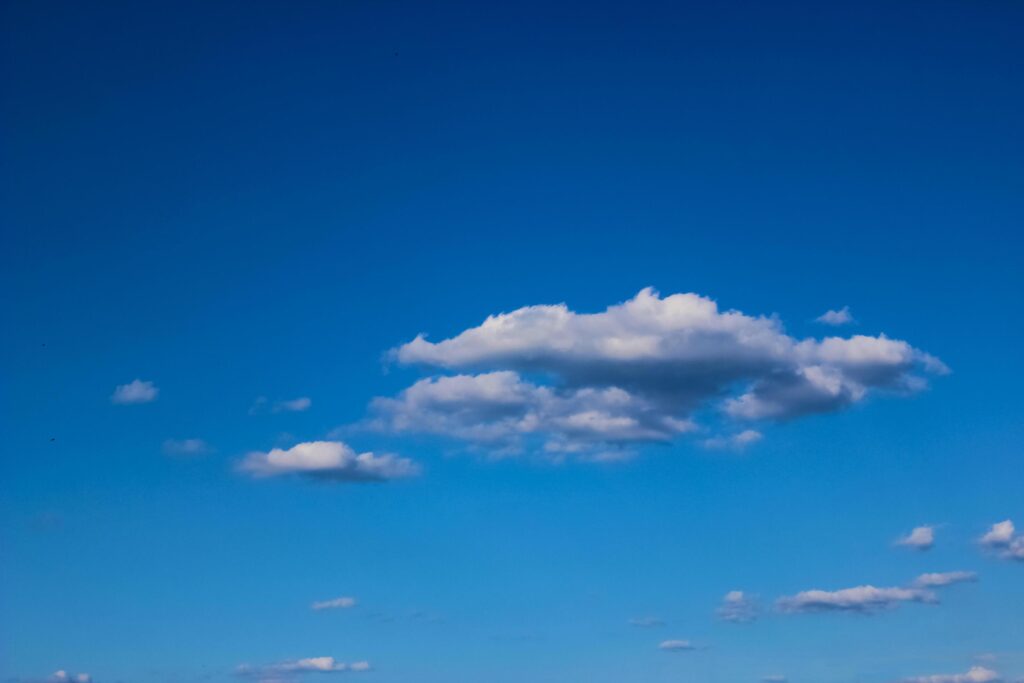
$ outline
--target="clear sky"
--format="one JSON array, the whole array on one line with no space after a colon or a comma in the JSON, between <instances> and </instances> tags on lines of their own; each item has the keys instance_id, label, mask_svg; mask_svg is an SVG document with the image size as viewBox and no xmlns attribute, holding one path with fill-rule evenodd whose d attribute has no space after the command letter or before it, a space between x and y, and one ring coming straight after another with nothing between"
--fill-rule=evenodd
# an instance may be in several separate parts
<instances>
[{"instance_id":1,"label":"clear sky","mask_svg":"<svg viewBox=\"0 0 1024 683\"><path fill-rule=\"evenodd\" d=\"M1024 527L1022 329L1024 182L1024 5L1017 2L406 3L384 2L3 2L2 13L2 172L0 268L0 680L113 683L358 680L386 683L886 683L934 675L933 683L1024 680Z\"/></svg>"}]
</instances>

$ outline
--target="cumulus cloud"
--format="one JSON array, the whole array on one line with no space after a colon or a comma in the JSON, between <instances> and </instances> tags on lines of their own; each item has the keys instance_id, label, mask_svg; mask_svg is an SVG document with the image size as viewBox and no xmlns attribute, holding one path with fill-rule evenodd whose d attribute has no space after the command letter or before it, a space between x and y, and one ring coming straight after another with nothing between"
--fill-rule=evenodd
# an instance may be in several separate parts
<instances>
[{"instance_id":1,"label":"cumulus cloud","mask_svg":"<svg viewBox=\"0 0 1024 683\"><path fill-rule=\"evenodd\" d=\"M638 617L629 619L628 623L632 626L640 628L651 628L665 626L665 621L659 618L650 616L646 617Z\"/></svg>"},{"instance_id":2,"label":"cumulus cloud","mask_svg":"<svg viewBox=\"0 0 1024 683\"><path fill-rule=\"evenodd\" d=\"M909 393L925 387L924 374L946 372L943 363L903 341L881 335L798 339L787 335L778 319L720 310L713 300L694 294L661 295L646 288L630 300L594 314L576 313L563 304L530 306L488 317L482 324L435 343L421 335L389 352L395 363L433 367L456 374L425 378L393 398L378 398L371 406L371 424L390 431L413 431L446 435L475 444L518 447L532 438L548 451L573 452L633 443L669 441L695 429L693 414L708 407L726 421L791 420L805 415L843 410L877 391ZM755 439L753 429L742 441Z\"/></svg>"},{"instance_id":3,"label":"cumulus cloud","mask_svg":"<svg viewBox=\"0 0 1024 683\"><path fill-rule=\"evenodd\" d=\"M727 436L721 436L705 439L702 443L705 447L714 450L742 450L753 444L762 440L763 436L759 431L749 429Z\"/></svg>"},{"instance_id":4,"label":"cumulus cloud","mask_svg":"<svg viewBox=\"0 0 1024 683\"><path fill-rule=\"evenodd\" d=\"M666 651L687 651L692 650L695 648L689 640L664 640L658 645L659 649Z\"/></svg>"},{"instance_id":5,"label":"cumulus cloud","mask_svg":"<svg viewBox=\"0 0 1024 683\"><path fill-rule=\"evenodd\" d=\"M904 602L931 603L939 602L933 592L924 589L897 587L879 588L868 585L834 591L812 590L781 598L777 602L777 609L785 613L828 612L828 611L853 612L868 614L895 607Z\"/></svg>"},{"instance_id":6,"label":"cumulus cloud","mask_svg":"<svg viewBox=\"0 0 1024 683\"><path fill-rule=\"evenodd\" d=\"M315 441L298 444L288 449L275 448L268 452L250 452L238 465L239 471L254 477L261 478L288 475L299 475L319 480L345 482L376 482L415 476L420 472L420 467L411 460L388 454L378 455L370 452L358 454L345 443L338 441Z\"/></svg>"},{"instance_id":7,"label":"cumulus cloud","mask_svg":"<svg viewBox=\"0 0 1024 683\"><path fill-rule=\"evenodd\" d=\"M849 324L855 322L848 306L845 306L838 310L829 310L817 318L815 322L833 326L840 326Z\"/></svg>"},{"instance_id":8,"label":"cumulus cloud","mask_svg":"<svg viewBox=\"0 0 1024 683\"><path fill-rule=\"evenodd\" d=\"M944 674L914 677L904 679L905 683L993 683L1001 679L998 673L982 666L974 666L967 673L953 674Z\"/></svg>"},{"instance_id":9,"label":"cumulus cloud","mask_svg":"<svg viewBox=\"0 0 1024 683\"><path fill-rule=\"evenodd\" d=\"M1014 523L1009 519L993 525L979 540L982 545L999 550L1002 558L1024 561L1024 535L1017 535Z\"/></svg>"},{"instance_id":10,"label":"cumulus cloud","mask_svg":"<svg viewBox=\"0 0 1024 683\"><path fill-rule=\"evenodd\" d=\"M921 575L916 578L913 585L920 588L932 588L948 586L957 583L978 581L976 572L962 571L952 571L954 572L934 573L926 573Z\"/></svg>"},{"instance_id":11,"label":"cumulus cloud","mask_svg":"<svg viewBox=\"0 0 1024 683\"><path fill-rule=\"evenodd\" d=\"M933 547L935 538L935 530L933 526L924 525L915 528L907 535L897 540L897 544L919 550L927 550Z\"/></svg>"},{"instance_id":12,"label":"cumulus cloud","mask_svg":"<svg viewBox=\"0 0 1024 683\"><path fill-rule=\"evenodd\" d=\"M333 599L313 602L311 608L316 611L336 609L344 609L354 607L357 601L351 597L340 597Z\"/></svg>"},{"instance_id":13,"label":"cumulus cloud","mask_svg":"<svg viewBox=\"0 0 1024 683\"><path fill-rule=\"evenodd\" d=\"M333 657L323 656L280 662L272 664L255 666L246 664L240 665L236 670L236 674L244 676L252 676L266 679L283 676L293 676L297 674L315 673L359 672L371 670L368 662L363 661L348 663L338 661Z\"/></svg>"},{"instance_id":14,"label":"cumulus cloud","mask_svg":"<svg viewBox=\"0 0 1024 683\"><path fill-rule=\"evenodd\" d=\"M212 450L208 444L203 440L198 438L178 439L168 439L163 442L163 450L165 454L177 456L189 456L202 455L208 453Z\"/></svg>"},{"instance_id":15,"label":"cumulus cloud","mask_svg":"<svg viewBox=\"0 0 1024 683\"><path fill-rule=\"evenodd\" d=\"M719 618L725 621L740 623L753 621L757 619L760 610L757 601L741 591L734 590L729 592L724 596L721 604L716 613Z\"/></svg>"},{"instance_id":16,"label":"cumulus cloud","mask_svg":"<svg viewBox=\"0 0 1024 683\"><path fill-rule=\"evenodd\" d=\"M136 379L129 383L117 386L110 398L112 403L122 405L148 403L156 400L159 390L153 382Z\"/></svg>"},{"instance_id":17,"label":"cumulus cloud","mask_svg":"<svg viewBox=\"0 0 1024 683\"><path fill-rule=\"evenodd\" d=\"M49 679L52 683L92 683L92 679L90 675L86 673L70 674L64 670L58 670L51 675Z\"/></svg>"}]
</instances>

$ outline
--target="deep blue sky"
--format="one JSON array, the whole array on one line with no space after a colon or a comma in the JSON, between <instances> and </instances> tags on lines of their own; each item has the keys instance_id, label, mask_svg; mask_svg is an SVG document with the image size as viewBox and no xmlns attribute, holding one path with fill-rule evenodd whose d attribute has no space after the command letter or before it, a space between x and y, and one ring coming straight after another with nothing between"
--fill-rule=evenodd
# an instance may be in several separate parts
<instances>
[{"instance_id":1,"label":"deep blue sky","mask_svg":"<svg viewBox=\"0 0 1024 683\"><path fill-rule=\"evenodd\" d=\"M2 140L0 562L0 678L37 681L60 669L89 673L97 683L232 681L236 666L320 656L372 663L373 672L336 674L392 683L741 682L779 673L795 683L883 683L916 675L965 672L980 662L1012 682L1024 676L1024 565L981 550L975 541L991 524L1011 517L1024 527L1022 337L1024 178L1024 5L1015 2L643 3L6 3L2 7ZM648 285L665 295L692 291L750 315L777 315L793 337L884 333L940 357L953 371L912 396L873 395L846 410L760 426L764 439L741 453L709 451L693 436L645 447L629 462L553 464L527 455L499 460L449 439L355 429L373 397L393 395L435 370L386 364L384 353L422 332L439 341L523 305L562 303L591 314L631 298ZM326 438L414 459L422 475L376 485L248 478L234 469L244 454ZM979 582L943 589L941 605L906 604L879 614L776 614L773 599L805 590L904 585L923 571L978 571ZM730 589L758 595L765 613L751 624L716 621L714 609ZM155 402L112 405L114 388L139 378L160 388ZM934 550L893 548L893 539L922 524L937 525ZM209 443L209 453L185 457L162 453L165 440L191 438ZM858 324L833 330L812 322L824 311L849 306ZM355 608L313 612L311 601L355 596ZM304 412L272 411L273 403L302 396L313 402ZM693 652L658 651L670 638L691 640ZM627 620L650 615L666 625L639 629Z\"/></svg>"}]
</instances>

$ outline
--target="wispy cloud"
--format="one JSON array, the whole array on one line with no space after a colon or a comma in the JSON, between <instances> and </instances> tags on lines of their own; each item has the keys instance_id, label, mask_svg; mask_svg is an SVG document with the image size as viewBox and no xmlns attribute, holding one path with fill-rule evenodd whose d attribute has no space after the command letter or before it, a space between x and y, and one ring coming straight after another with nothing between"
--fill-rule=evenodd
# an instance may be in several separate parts
<instances>
[{"instance_id":1,"label":"wispy cloud","mask_svg":"<svg viewBox=\"0 0 1024 683\"><path fill-rule=\"evenodd\" d=\"M902 537L896 541L897 545L908 547L918 550L927 550L933 547L935 540L935 527L928 525L925 525L914 528L908 535Z\"/></svg>"},{"instance_id":2,"label":"wispy cloud","mask_svg":"<svg viewBox=\"0 0 1024 683\"><path fill-rule=\"evenodd\" d=\"M632 618L628 620L629 625L640 628L651 628L665 626L665 621L656 617L646 616L648 617L640 617Z\"/></svg>"},{"instance_id":3,"label":"wispy cloud","mask_svg":"<svg viewBox=\"0 0 1024 683\"><path fill-rule=\"evenodd\" d=\"M268 452L254 452L247 455L238 465L239 472L258 478L297 475L320 480L342 482L377 482L416 476L421 470L412 460L389 454L378 455L371 452L358 454L345 443L337 441L315 441L302 443L287 449L275 448Z\"/></svg>"},{"instance_id":4,"label":"wispy cloud","mask_svg":"<svg viewBox=\"0 0 1024 683\"><path fill-rule=\"evenodd\" d=\"M943 674L913 677L904 679L905 683L992 683L1001 680L998 673L982 666L975 666L965 673L953 674Z\"/></svg>"},{"instance_id":5,"label":"wispy cloud","mask_svg":"<svg viewBox=\"0 0 1024 683\"><path fill-rule=\"evenodd\" d=\"M264 678L271 676L293 676L297 674L316 673L361 672L371 670L370 663L363 661L349 663L341 662L330 656L322 656L254 666L247 664L240 665L236 670L237 675Z\"/></svg>"},{"instance_id":6,"label":"wispy cloud","mask_svg":"<svg viewBox=\"0 0 1024 683\"><path fill-rule=\"evenodd\" d=\"M372 403L370 424L385 431L439 434L493 449L517 450L535 443L545 452L580 453L615 445L671 441L696 430L692 415L708 407L727 421L789 420L810 414L839 411L880 390L910 393L924 387L923 374L947 372L942 362L902 341L883 335L797 339L786 334L778 319L720 310L713 300L694 294L661 295L647 288L628 301L594 314L576 313L563 304L531 306L488 317L482 324L435 343L421 335L390 352L393 361L462 373L425 378L392 398L378 398ZM736 440L711 441L710 446L752 444L757 431L741 432Z\"/></svg>"},{"instance_id":7,"label":"wispy cloud","mask_svg":"<svg viewBox=\"0 0 1024 683\"><path fill-rule=\"evenodd\" d=\"M273 408L274 412L301 412L310 408L312 404L311 398L305 397L300 397L290 400L278 401Z\"/></svg>"},{"instance_id":8,"label":"wispy cloud","mask_svg":"<svg viewBox=\"0 0 1024 683\"><path fill-rule=\"evenodd\" d=\"M760 609L757 601L743 592L735 590L729 592L724 596L721 604L716 613L719 619L736 623L743 623L753 621L758 618Z\"/></svg>"},{"instance_id":9,"label":"wispy cloud","mask_svg":"<svg viewBox=\"0 0 1024 683\"><path fill-rule=\"evenodd\" d=\"M837 310L828 310L817 318L815 322L833 326L840 326L850 324L855 322L848 306L845 306Z\"/></svg>"},{"instance_id":10,"label":"wispy cloud","mask_svg":"<svg viewBox=\"0 0 1024 683\"><path fill-rule=\"evenodd\" d=\"M804 591L792 596L780 598L776 603L779 610L784 613L823 612L833 611L844 612L854 612L868 614L891 608L905 602L934 603L938 601L934 593L923 589L898 587L879 588L869 585L865 585L834 591L814 590Z\"/></svg>"},{"instance_id":11,"label":"wispy cloud","mask_svg":"<svg viewBox=\"0 0 1024 683\"><path fill-rule=\"evenodd\" d=\"M922 588L930 588L943 587L964 582L974 582L978 579L976 572L962 571L952 571L954 572L934 573L929 573L923 574L916 578L912 585Z\"/></svg>"},{"instance_id":12,"label":"wispy cloud","mask_svg":"<svg viewBox=\"0 0 1024 683\"><path fill-rule=\"evenodd\" d=\"M748 429L731 435L725 436L719 436L706 439L701 444L706 448L714 450L729 450L740 451L762 440L763 436L760 432L752 429Z\"/></svg>"},{"instance_id":13,"label":"wispy cloud","mask_svg":"<svg viewBox=\"0 0 1024 683\"><path fill-rule=\"evenodd\" d=\"M64 670L58 670L51 675L48 680L53 683L92 683L92 678L89 674L85 673L70 674Z\"/></svg>"},{"instance_id":14,"label":"wispy cloud","mask_svg":"<svg viewBox=\"0 0 1024 683\"><path fill-rule=\"evenodd\" d=\"M312 603L311 608L315 611L339 609L345 609L353 607L357 604L356 598L348 597L341 597L323 601L317 601Z\"/></svg>"},{"instance_id":15,"label":"wispy cloud","mask_svg":"<svg viewBox=\"0 0 1024 683\"><path fill-rule=\"evenodd\" d=\"M191 456L202 455L211 452L212 448L203 439L195 438L190 438L186 439L168 439L163 442L163 452L168 455L177 456Z\"/></svg>"},{"instance_id":16,"label":"wispy cloud","mask_svg":"<svg viewBox=\"0 0 1024 683\"><path fill-rule=\"evenodd\" d=\"M156 400L159 390L153 382L136 379L128 383L117 386L110 399L113 404L123 405L149 403Z\"/></svg>"},{"instance_id":17,"label":"wispy cloud","mask_svg":"<svg viewBox=\"0 0 1024 683\"><path fill-rule=\"evenodd\" d=\"M671 640L665 640L660 642L658 648L664 651L670 651L674 652L687 651L695 649L693 644L688 640L682 640L675 639Z\"/></svg>"}]
</instances>

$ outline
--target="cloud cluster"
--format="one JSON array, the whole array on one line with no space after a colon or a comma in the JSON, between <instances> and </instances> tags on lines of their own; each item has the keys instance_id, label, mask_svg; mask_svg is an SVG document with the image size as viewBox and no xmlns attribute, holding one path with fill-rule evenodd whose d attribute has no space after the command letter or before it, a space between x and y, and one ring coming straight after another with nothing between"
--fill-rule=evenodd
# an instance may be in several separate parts
<instances>
[{"instance_id":1,"label":"cloud cluster","mask_svg":"<svg viewBox=\"0 0 1024 683\"><path fill-rule=\"evenodd\" d=\"M999 674L993 670L980 666L975 666L965 673L955 674L944 674L915 677L904 679L905 683L993 683L1000 680Z\"/></svg>"},{"instance_id":2,"label":"cloud cluster","mask_svg":"<svg viewBox=\"0 0 1024 683\"><path fill-rule=\"evenodd\" d=\"M724 597L721 604L716 613L719 618L725 621L736 623L742 623L754 621L758 618L760 610L756 600L748 596L743 591L730 591Z\"/></svg>"},{"instance_id":3,"label":"cloud cluster","mask_svg":"<svg viewBox=\"0 0 1024 683\"><path fill-rule=\"evenodd\" d=\"M935 530L933 526L923 525L915 528L907 535L897 540L897 545L908 547L919 550L927 550L933 547L935 538Z\"/></svg>"},{"instance_id":4,"label":"cloud cluster","mask_svg":"<svg viewBox=\"0 0 1024 683\"><path fill-rule=\"evenodd\" d=\"M982 545L999 551L1002 558L1024 561L1024 535L1017 535L1013 521L1008 519L993 525L979 540Z\"/></svg>"},{"instance_id":5,"label":"cloud cluster","mask_svg":"<svg viewBox=\"0 0 1024 683\"><path fill-rule=\"evenodd\" d=\"M834 591L814 590L804 591L792 596L780 598L777 602L777 608L784 613L822 612L830 611L871 613L895 607L904 602L931 603L938 602L937 595L924 589L899 587L878 588L870 585L865 585Z\"/></svg>"},{"instance_id":6,"label":"cloud cluster","mask_svg":"<svg viewBox=\"0 0 1024 683\"><path fill-rule=\"evenodd\" d=\"M357 601L351 597L341 597L333 599L313 602L310 608L315 611L319 611L337 609L347 609L355 606Z\"/></svg>"},{"instance_id":7,"label":"cloud cluster","mask_svg":"<svg viewBox=\"0 0 1024 683\"><path fill-rule=\"evenodd\" d=\"M110 398L112 403L123 405L148 403L156 400L159 390L153 382L136 379L127 384L117 386Z\"/></svg>"},{"instance_id":8,"label":"cloud cluster","mask_svg":"<svg viewBox=\"0 0 1024 683\"><path fill-rule=\"evenodd\" d=\"M727 422L778 421L845 409L878 390L909 393L925 387L924 374L946 372L943 363L903 341L881 335L798 339L787 335L778 319L720 310L714 300L694 294L661 295L646 288L630 300L594 314L576 313L563 304L531 306L487 318L482 324L435 343L421 335L389 352L391 359L402 364L431 367L457 374L425 378L394 397L373 401L371 424L390 431L413 431L445 435L474 444L515 449L534 441L549 452L579 452L643 442L668 441L696 429L694 413L707 408ZM742 432L737 444L753 442L755 432Z\"/></svg>"},{"instance_id":9,"label":"cloud cluster","mask_svg":"<svg viewBox=\"0 0 1024 683\"><path fill-rule=\"evenodd\" d=\"M411 477L419 474L421 468L411 460L388 454L378 455L370 452L358 454L345 443L338 441L316 441L300 443L288 449L275 448L268 452L250 452L238 465L239 471L254 477L261 478L288 475L298 475L319 480L345 482L376 482Z\"/></svg>"}]
</instances>

